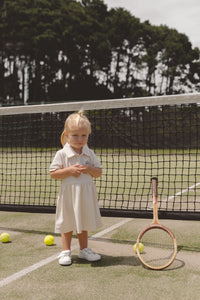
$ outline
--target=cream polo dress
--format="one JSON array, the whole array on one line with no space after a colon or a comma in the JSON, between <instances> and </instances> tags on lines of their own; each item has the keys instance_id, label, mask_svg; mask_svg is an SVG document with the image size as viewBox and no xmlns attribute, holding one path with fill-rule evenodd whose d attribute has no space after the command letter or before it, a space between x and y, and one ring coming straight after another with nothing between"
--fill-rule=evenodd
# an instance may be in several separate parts
<instances>
[{"instance_id":1,"label":"cream polo dress","mask_svg":"<svg viewBox=\"0 0 200 300\"><path fill-rule=\"evenodd\" d=\"M102 226L101 218L97 198L96 188L91 175L87 174L81 174L79 177L69 176L62 180L62 181L57 200L56 212L55 229L55 233L65 233L76 230L78 234L85 230L95 231L98 228ZM54 171L58 169L69 167L76 164L85 165L87 164L92 166L101 168L101 165L98 159L92 150L86 145L83 148L81 154L77 154L67 142L62 150L58 150L50 166L50 171Z\"/></svg>"}]
</instances>

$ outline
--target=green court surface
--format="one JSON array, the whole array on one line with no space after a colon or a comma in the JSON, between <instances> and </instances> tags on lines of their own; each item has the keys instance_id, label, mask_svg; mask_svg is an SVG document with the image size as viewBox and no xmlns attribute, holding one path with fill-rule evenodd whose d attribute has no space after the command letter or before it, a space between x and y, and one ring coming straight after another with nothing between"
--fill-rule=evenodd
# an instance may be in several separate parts
<instances>
[{"instance_id":1,"label":"green court surface","mask_svg":"<svg viewBox=\"0 0 200 300\"><path fill-rule=\"evenodd\" d=\"M120 218L103 218L103 227L99 232L99 236L89 240L89 246L102 255L102 260L95 263L85 262L78 258L78 243L74 234L72 246L72 256L73 264L68 267L61 267L55 257L62 250L60 235L54 235L54 215L5 212L0 212L0 233L7 232L11 235L11 243L0 243L0 273L1 299L26 299L30 300L35 299L39 300L48 299L62 300L69 299L112 299L157 299L184 299L188 300L199 297L200 289L199 285L200 267L200 223L196 221L161 220L163 224L169 227L175 234L178 245L178 253L176 259L170 267L161 271L153 271L143 267L133 250L133 246L140 231L152 221L144 219L129 219L125 224L115 228L111 226L127 220ZM53 234L55 241L53 246L45 246L44 237L48 234ZM4 280L9 278L14 275L9 283L3 284ZM48 263L42 264L46 259L53 257ZM95 232L89 232L90 237L94 236ZM24 275L17 277L20 273Z\"/></svg>"}]
</instances>

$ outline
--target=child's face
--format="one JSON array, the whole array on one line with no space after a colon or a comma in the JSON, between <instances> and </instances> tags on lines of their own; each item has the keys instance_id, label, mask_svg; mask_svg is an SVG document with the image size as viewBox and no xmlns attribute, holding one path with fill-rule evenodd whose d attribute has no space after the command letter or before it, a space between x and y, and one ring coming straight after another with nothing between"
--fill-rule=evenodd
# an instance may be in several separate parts
<instances>
[{"instance_id":1,"label":"child's face","mask_svg":"<svg viewBox=\"0 0 200 300\"><path fill-rule=\"evenodd\" d=\"M83 146L87 144L89 133L88 134L88 129L85 127L77 128L79 127L73 127L72 130L71 130L67 133L66 134L68 142L73 149L78 153L81 153L82 151Z\"/></svg>"}]
</instances>

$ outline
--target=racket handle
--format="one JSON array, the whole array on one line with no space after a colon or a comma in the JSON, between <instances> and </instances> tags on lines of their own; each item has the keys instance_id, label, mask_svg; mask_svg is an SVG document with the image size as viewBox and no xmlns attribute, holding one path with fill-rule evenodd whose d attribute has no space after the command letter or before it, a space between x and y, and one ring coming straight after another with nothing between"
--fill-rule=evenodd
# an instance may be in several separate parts
<instances>
[{"instance_id":1,"label":"racket handle","mask_svg":"<svg viewBox=\"0 0 200 300\"><path fill-rule=\"evenodd\" d=\"M158 178L156 177L152 177L151 180L152 185L152 189L153 203L156 204L157 202L157 190Z\"/></svg>"}]
</instances>

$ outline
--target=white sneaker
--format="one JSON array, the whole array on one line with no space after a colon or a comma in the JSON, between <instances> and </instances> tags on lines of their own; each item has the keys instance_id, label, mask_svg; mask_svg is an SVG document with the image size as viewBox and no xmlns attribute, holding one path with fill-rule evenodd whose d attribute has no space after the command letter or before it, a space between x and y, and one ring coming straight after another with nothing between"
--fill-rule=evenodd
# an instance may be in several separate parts
<instances>
[{"instance_id":1,"label":"white sneaker","mask_svg":"<svg viewBox=\"0 0 200 300\"><path fill-rule=\"evenodd\" d=\"M71 263L71 251L69 250L64 250L66 251L62 251L58 257L59 259L59 264L64 266L69 265L71 265L72 261Z\"/></svg>"},{"instance_id":2,"label":"white sneaker","mask_svg":"<svg viewBox=\"0 0 200 300\"><path fill-rule=\"evenodd\" d=\"M84 259L91 262L97 261L101 259L101 256L98 254L94 252L89 248L84 248L83 250L79 250L79 258Z\"/></svg>"}]
</instances>

